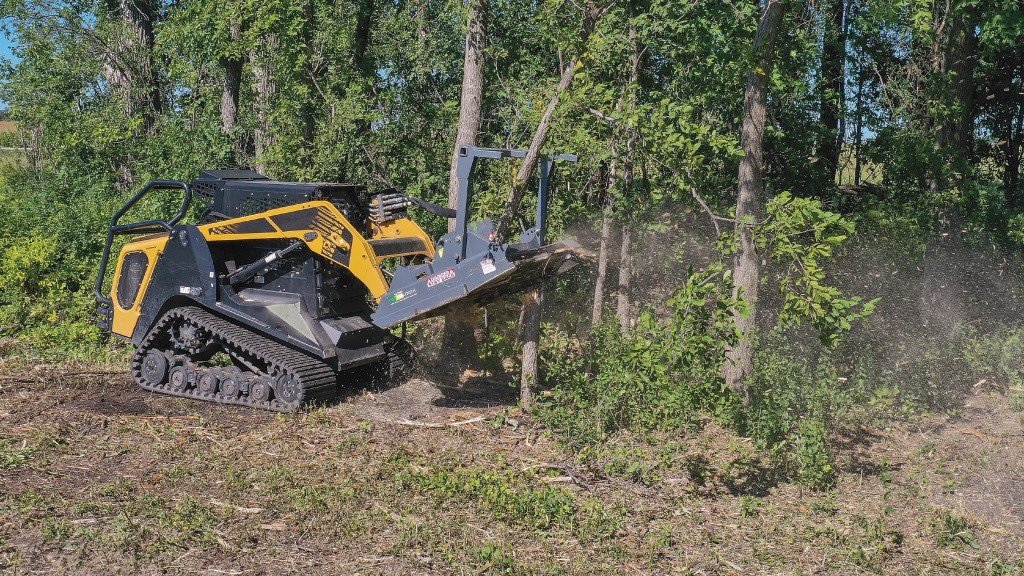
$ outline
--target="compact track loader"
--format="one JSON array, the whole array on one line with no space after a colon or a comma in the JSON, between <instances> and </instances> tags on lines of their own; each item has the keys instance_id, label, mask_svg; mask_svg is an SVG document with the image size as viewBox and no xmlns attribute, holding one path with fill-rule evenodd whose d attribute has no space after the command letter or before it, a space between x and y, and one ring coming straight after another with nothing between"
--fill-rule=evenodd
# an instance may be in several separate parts
<instances>
[{"instance_id":1,"label":"compact track loader","mask_svg":"<svg viewBox=\"0 0 1024 576\"><path fill-rule=\"evenodd\" d=\"M339 385L399 377L414 351L391 329L405 322L440 315L455 306L482 305L535 284L544 277L570 268L579 246L572 241L543 245L549 179L554 159L576 160L568 155L541 157L536 224L522 233L519 244L497 243L490 220L469 223L470 179L477 158L523 158L525 151L464 146L458 150L458 209L443 208L390 189L370 195L365 187L351 184L277 182L247 170L202 172L194 182L152 181L112 217L96 283L101 328L134 344L137 348L130 365L139 386L160 393L289 412L307 403L333 399ZM119 220L148 193L177 188L184 196L174 218L123 224ZM414 204L434 214L456 220L455 229L435 242L407 215ZM135 235L119 252L108 295L103 291L115 235ZM198 224L182 224L193 198L207 206ZM381 264L390 259L400 259L392 275Z\"/></svg>"}]
</instances>

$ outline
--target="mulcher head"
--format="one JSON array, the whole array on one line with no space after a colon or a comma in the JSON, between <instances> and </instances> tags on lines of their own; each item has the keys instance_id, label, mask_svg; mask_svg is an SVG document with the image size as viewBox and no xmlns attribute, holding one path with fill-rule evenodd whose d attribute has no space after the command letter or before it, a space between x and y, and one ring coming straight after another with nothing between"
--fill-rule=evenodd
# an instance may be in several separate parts
<instances>
[{"instance_id":1,"label":"mulcher head","mask_svg":"<svg viewBox=\"0 0 1024 576\"><path fill-rule=\"evenodd\" d=\"M459 192L455 229L442 237L436 244L434 261L428 263L399 267L390 283L390 290L385 294L371 318L375 325L386 329L407 321L442 315L456 307L483 305L538 284L545 277L563 272L573 267L581 251L580 246L572 241L562 241L547 245L543 243L548 199L548 182L555 160L577 161L573 155L542 156L539 161L539 184L535 226L523 232L519 244L507 244L496 238L492 223L486 219L469 224L470 184L474 163L477 158L524 158L527 151L461 146L459 152L457 169Z\"/></svg>"}]
</instances>

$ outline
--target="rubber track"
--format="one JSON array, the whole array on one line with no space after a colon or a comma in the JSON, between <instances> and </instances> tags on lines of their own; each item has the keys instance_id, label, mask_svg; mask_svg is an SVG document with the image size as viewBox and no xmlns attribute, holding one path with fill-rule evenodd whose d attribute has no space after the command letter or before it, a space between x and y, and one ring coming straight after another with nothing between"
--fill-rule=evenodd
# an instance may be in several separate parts
<instances>
[{"instance_id":1,"label":"rubber track","mask_svg":"<svg viewBox=\"0 0 1024 576\"><path fill-rule=\"evenodd\" d=\"M240 405L281 412L293 411L306 404L329 401L334 398L337 390L337 374L324 361L286 346L226 320L198 307L181 307L168 312L160 319L137 349L132 360L132 373L138 385L145 389L160 393L226 404ZM218 392L214 394L201 393L196 387L185 391L175 390L168 384L151 385L142 376L142 362L146 355L161 336L166 336L173 320L186 320L213 333L215 338L229 354L232 348L248 356L257 358L271 368L292 375L303 389L298 400L291 403L285 403L275 398L267 402L251 401L248 396L228 397Z\"/></svg>"}]
</instances>

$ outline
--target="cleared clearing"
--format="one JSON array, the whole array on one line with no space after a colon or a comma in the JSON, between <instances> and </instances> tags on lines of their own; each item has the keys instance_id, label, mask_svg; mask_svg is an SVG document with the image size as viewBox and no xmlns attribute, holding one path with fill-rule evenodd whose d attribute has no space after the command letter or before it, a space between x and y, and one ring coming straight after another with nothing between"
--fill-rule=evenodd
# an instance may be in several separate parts
<instances>
[{"instance_id":1,"label":"cleared clearing","mask_svg":"<svg viewBox=\"0 0 1024 576\"><path fill-rule=\"evenodd\" d=\"M8 574L606 574L1020 573L1024 528L1022 419L1008 396L978 387L960 416L922 418L840 440L842 472L836 490L822 494L777 481L747 441L710 424L684 438L666 439L656 454L622 438L601 455L569 453L550 434L513 408L511 388L479 378L458 386L440 386L419 378L378 394L359 390L332 407L286 416L152 395L135 388L117 367L5 364L0 381L0 565Z\"/></svg>"}]
</instances>

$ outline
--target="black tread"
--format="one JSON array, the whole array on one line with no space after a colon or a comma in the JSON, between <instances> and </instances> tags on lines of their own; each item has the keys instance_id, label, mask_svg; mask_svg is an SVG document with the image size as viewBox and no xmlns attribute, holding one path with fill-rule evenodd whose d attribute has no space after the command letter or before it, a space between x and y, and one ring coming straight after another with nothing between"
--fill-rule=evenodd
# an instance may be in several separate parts
<instances>
[{"instance_id":1,"label":"black tread","mask_svg":"<svg viewBox=\"0 0 1024 576\"><path fill-rule=\"evenodd\" d=\"M215 315L201 308L188 306L170 310L159 320L136 350L132 360L132 373L139 386L155 392L221 403L247 406L281 412L290 412L308 404L328 401L334 398L337 390L337 373L322 360L286 346ZM181 391L172 389L168 383L154 385L147 382L142 376L142 361L151 349L168 351L158 346L167 335L174 320L184 320L211 332L219 344L231 355L243 354L273 368L274 372L291 374L300 385L301 392L295 401L287 403L275 398L265 402L250 400L248 396L228 397L219 392L211 394L200 392L197 388Z\"/></svg>"}]
</instances>

